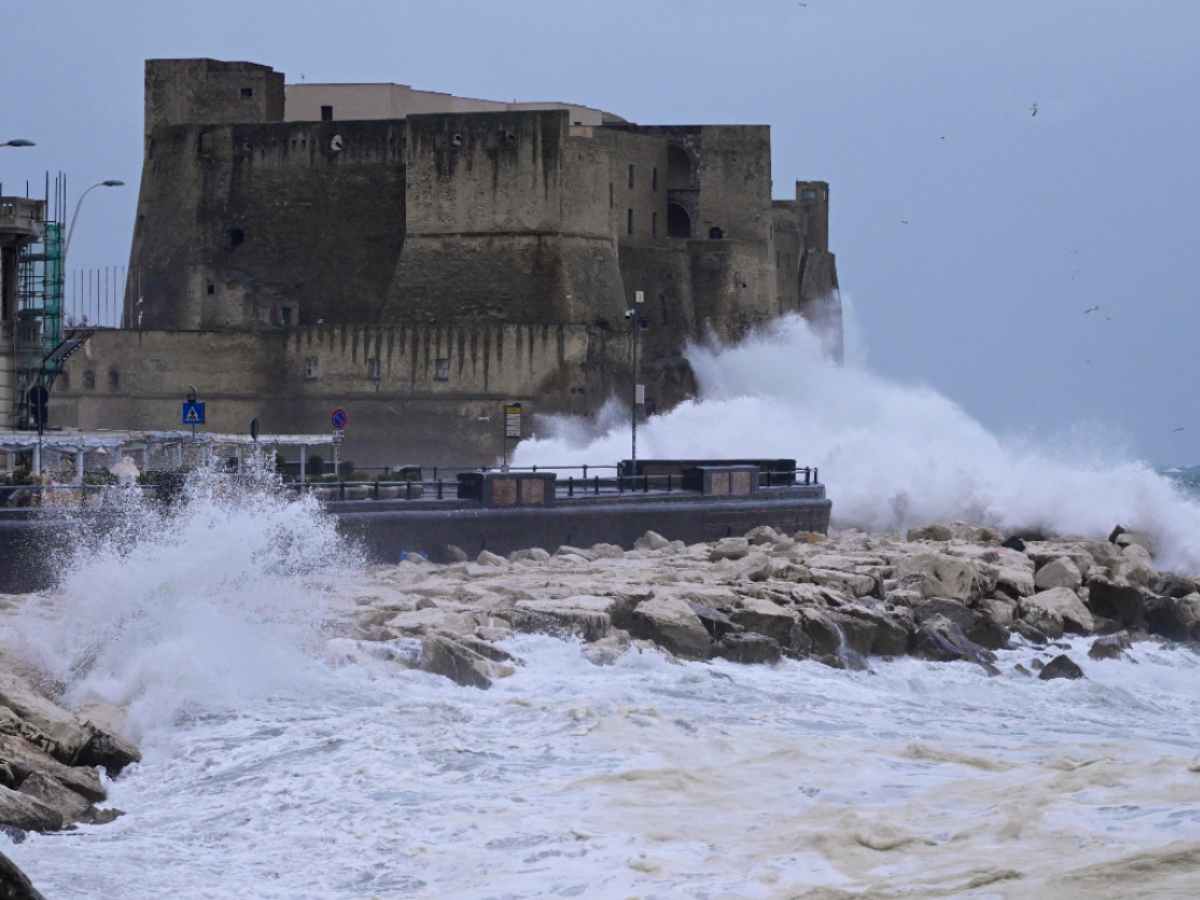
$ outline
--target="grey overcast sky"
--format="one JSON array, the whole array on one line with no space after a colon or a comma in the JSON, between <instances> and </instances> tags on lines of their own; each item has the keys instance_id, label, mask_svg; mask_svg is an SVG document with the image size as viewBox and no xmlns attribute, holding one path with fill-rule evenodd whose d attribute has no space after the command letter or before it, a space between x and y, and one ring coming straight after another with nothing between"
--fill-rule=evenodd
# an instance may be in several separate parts
<instances>
[{"instance_id":1,"label":"grey overcast sky","mask_svg":"<svg viewBox=\"0 0 1200 900\"><path fill-rule=\"evenodd\" d=\"M61 168L78 187L102 178L124 178L130 186L89 196L75 240L71 266L126 264L141 161L143 58L207 56L269 63L293 81L391 81L478 97L573 100L609 109L637 122L770 123L776 196L788 196L795 178L831 181L833 246L874 367L890 376L935 386L1000 433L1048 437L1080 424L1101 424L1139 456L1160 463L1200 463L1200 401L1196 391L1200 303L1196 216L1200 206L1200 4L1194 0L677 0L410 2L403 0L203 0L128 0L9 2L0 18L0 141L19 136L38 141L36 149L0 149L0 176L7 192Z\"/></svg>"}]
</instances>

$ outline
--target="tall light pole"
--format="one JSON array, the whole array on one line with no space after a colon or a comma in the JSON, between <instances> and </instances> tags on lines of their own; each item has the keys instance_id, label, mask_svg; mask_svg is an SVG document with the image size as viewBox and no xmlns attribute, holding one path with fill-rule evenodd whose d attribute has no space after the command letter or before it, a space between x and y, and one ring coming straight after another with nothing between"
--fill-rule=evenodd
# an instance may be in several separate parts
<instances>
[{"instance_id":1,"label":"tall light pole","mask_svg":"<svg viewBox=\"0 0 1200 900\"><path fill-rule=\"evenodd\" d=\"M11 139L0 144L0 147L15 147L15 148L36 146L35 142L25 139Z\"/></svg>"},{"instance_id":2,"label":"tall light pole","mask_svg":"<svg viewBox=\"0 0 1200 900\"><path fill-rule=\"evenodd\" d=\"M64 258L68 256L72 237L80 210L85 197L93 190L99 187L117 187L124 186L125 182L120 180L111 179L99 182L88 187L80 196L75 208L65 242L63 253Z\"/></svg>"},{"instance_id":3,"label":"tall light pole","mask_svg":"<svg viewBox=\"0 0 1200 900\"><path fill-rule=\"evenodd\" d=\"M638 405L644 402L644 386L639 383L638 356L638 344L640 332L647 324L640 314L639 306L644 303L644 292L638 289L635 293L635 304L626 311L625 316L630 322L631 336L632 372L633 378L631 403L631 464L630 477L636 477L637 453L637 433Z\"/></svg>"}]
</instances>

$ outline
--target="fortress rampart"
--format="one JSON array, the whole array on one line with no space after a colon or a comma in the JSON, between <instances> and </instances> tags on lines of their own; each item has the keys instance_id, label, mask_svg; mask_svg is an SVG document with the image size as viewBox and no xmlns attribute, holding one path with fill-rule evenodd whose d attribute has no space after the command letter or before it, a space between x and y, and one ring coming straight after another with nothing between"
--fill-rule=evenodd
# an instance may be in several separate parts
<instances>
[{"instance_id":1,"label":"fortress rampart","mask_svg":"<svg viewBox=\"0 0 1200 900\"><path fill-rule=\"evenodd\" d=\"M736 338L755 324L792 311L836 317L837 268L828 247L828 187L822 182L798 182L788 198L773 201L770 132L766 125L637 125L594 107L555 102L503 103L414 90L406 85L284 85L283 75L258 64L209 60L148 60L146 67L146 148L125 305L126 331L96 334L57 389L55 403L82 425L168 425L180 392L190 383L244 420L257 413L276 432L324 428L330 405L348 405L357 424L348 435L347 456L369 464L392 463L411 453L459 448L473 461L498 453L497 401L522 398L534 410L591 413L631 381L626 310L638 290L644 294L643 375L649 404L661 410L690 394L693 383L681 350L693 338Z\"/></svg>"}]
</instances>

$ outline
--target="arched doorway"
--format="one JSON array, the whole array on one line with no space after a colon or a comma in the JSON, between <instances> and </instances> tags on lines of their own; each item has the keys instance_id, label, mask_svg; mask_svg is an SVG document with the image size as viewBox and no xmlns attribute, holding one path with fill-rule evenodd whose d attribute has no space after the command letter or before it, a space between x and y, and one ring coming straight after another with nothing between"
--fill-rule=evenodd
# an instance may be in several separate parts
<instances>
[{"instance_id":1,"label":"arched doorway","mask_svg":"<svg viewBox=\"0 0 1200 900\"><path fill-rule=\"evenodd\" d=\"M691 238L691 221L689 215L684 207L676 203L668 203L668 235L672 238Z\"/></svg>"}]
</instances>

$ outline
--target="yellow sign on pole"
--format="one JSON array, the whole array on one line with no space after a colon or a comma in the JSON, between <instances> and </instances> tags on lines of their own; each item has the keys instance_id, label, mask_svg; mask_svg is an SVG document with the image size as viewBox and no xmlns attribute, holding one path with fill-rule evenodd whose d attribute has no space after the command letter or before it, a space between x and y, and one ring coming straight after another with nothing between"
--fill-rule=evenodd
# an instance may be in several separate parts
<instances>
[{"instance_id":1,"label":"yellow sign on pole","mask_svg":"<svg viewBox=\"0 0 1200 900\"><path fill-rule=\"evenodd\" d=\"M513 403L504 405L505 438L510 439L520 439L522 436L522 425L521 421L522 411L522 407L520 403Z\"/></svg>"}]
</instances>

